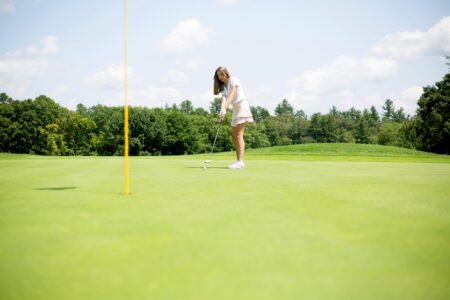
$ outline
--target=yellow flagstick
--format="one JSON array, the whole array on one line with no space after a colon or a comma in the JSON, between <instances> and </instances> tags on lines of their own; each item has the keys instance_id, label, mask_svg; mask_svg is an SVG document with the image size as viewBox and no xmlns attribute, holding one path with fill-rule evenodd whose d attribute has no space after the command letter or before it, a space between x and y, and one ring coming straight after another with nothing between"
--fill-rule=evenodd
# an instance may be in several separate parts
<instances>
[{"instance_id":1,"label":"yellow flagstick","mask_svg":"<svg viewBox=\"0 0 450 300\"><path fill-rule=\"evenodd\" d=\"M125 0L125 31L125 63L124 70L125 74L124 87L125 94L124 117L124 146L125 168L125 195L129 195L129 169L128 156L129 150L128 127L128 0Z\"/></svg>"}]
</instances>

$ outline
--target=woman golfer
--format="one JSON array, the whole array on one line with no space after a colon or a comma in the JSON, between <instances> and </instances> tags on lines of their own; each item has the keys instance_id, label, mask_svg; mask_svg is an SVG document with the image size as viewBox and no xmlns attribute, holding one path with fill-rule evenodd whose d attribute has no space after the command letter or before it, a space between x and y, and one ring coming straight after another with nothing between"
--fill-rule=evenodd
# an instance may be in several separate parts
<instances>
[{"instance_id":1,"label":"woman golfer","mask_svg":"<svg viewBox=\"0 0 450 300\"><path fill-rule=\"evenodd\" d=\"M245 166L243 161L245 148L244 135L245 124L253 122L252 114L243 89L238 78L236 77L230 77L228 70L223 66L216 69L214 76L214 95L221 93L222 97L221 109L219 116L221 122L225 117L227 108L231 103L233 106L233 110L231 123L232 131L232 137L236 152L237 160L230 165L229 166L230 169L243 169Z\"/></svg>"}]
</instances>

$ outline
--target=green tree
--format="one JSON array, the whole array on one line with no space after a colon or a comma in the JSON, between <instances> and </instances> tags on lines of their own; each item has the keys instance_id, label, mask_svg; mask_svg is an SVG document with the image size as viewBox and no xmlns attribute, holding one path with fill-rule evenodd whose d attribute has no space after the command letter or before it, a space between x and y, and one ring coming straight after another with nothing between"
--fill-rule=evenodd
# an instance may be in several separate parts
<instances>
[{"instance_id":1,"label":"green tree","mask_svg":"<svg viewBox=\"0 0 450 300\"><path fill-rule=\"evenodd\" d=\"M96 126L95 122L87 117L82 115L77 112L70 112L70 116L67 120L67 123L65 127L65 132L63 132L67 146L67 154L76 155L89 155L96 154L95 150L97 146L97 137L95 133Z\"/></svg>"},{"instance_id":2,"label":"green tree","mask_svg":"<svg viewBox=\"0 0 450 300\"><path fill-rule=\"evenodd\" d=\"M191 125L187 116L180 112L172 112L168 114L166 122L167 122L168 134L164 137L163 144L163 153L171 155L188 154L199 153L202 149L201 137L196 127L192 126Z\"/></svg>"},{"instance_id":3,"label":"green tree","mask_svg":"<svg viewBox=\"0 0 450 300\"><path fill-rule=\"evenodd\" d=\"M381 124L378 136L378 144L385 145L399 146L400 148L402 145L402 141L400 133L401 127L402 129L402 125L401 123L393 122L387 121L389 122L384 122Z\"/></svg>"},{"instance_id":4,"label":"green tree","mask_svg":"<svg viewBox=\"0 0 450 300\"><path fill-rule=\"evenodd\" d=\"M308 118L306 114L303 110L298 110L295 114L296 117L299 118L307 119Z\"/></svg>"},{"instance_id":5,"label":"green tree","mask_svg":"<svg viewBox=\"0 0 450 300\"><path fill-rule=\"evenodd\" d=\"M385 102L384 106L382 108L382 114L383 120L393 120L395 116L395 108L392 100L388 99Z\"/></svg>"},{"instance_id":6,"label":"green tree","mask_svg":"<svg viewBox=\"0 0 450 300\"><path fill-rule=\"evenodd\" d=\"M396 122L401 122L405 120L406 118L404 111L402 107L398 110L396 110L393 101L389 99L388 98L385 102L384 106L382 107L383 113L382 112L383 120L383 121L387 121L385 120Z\"/></svg>"},{"instance_id":7,"label":"green tree","mask_svg":"<svg viewBox=\"0 0 450 300\"><path fill-rule=\"evenodd\" d=\"M294 115L294 107L285 99L283 99L282 102L277 105L275 109L275 114L276 116L280 116L284 114L293 115Z\"/></svg>"},{"instance_id":8,"label":"green tree","mask_svg":"<svg viewBox=\"0 0 450 300\"><path fill-rule=\"evenodd\" d=\"M87 114L88 108L87 110L86 106L81 103L80 103L78 104L77 105L76 111L79 115L84 116L88 115Z\"/></svg>"},{"instance_id":9,"label":"green tree","mask_svg":"<svg viewBox=\"0 0 450 300\"><path fill-rule=\"evenodd\" d=\"M150 109L146 108L143 108L143 119L140 125L133 125L132 133L136 132L136 135L142 135L142 141L143 145L139 155L163 155L163 150L164 138L168 135L168 131L167 124L166 120L169 113L159 108ZM141 128L136 127L140 126Z\"/></svg>"},{"instance_id":10,"label":"green tree","mask_svg":"<svg viewBox=\"0 0 450 300\"><path fill-rule=\"evenodd\" d=\"M194 108L191 101L189 100L185 100L181 102L180 106L180 110L184 113L190 115L188 114L193 114L194 110Z\"/></svg>"},{"instance_id":11,"label":"green tree","mask_svg":"<svg viewBox=\"0 0 450 300\"><path fill-rule=\"evenodd\" d=\"M209 109L211 114L216 115L218 114L221 108L222 98L216 97L210 104L210 105Z\"/></svg>"},{"instance_id":12,"label":"green tree","mask_svg":"<svg viewBox=\"0 0 450 300\"><path fill-rule=\"evenodd\" d=\"M208 114L208 112L204 109L200 107L197 108L196 107L193 113L193 114L203 116L207 116Z\"/></svg>"},{"instance_id":13,"label":"green tree","mask_svg":"<svg viewBox=\"0 0 450 300\"><path fill-rule=\"evenodd\" d=\"M370 119L374 122L371 124L377 124L380 120L379 115L375 107L372 105L370 109Z\"/></svg>"},{"instance_id":14,"label":"green tree","mask_svg":"<svg viewBox=\"0 0 450 300\"><path fill-rule=\"evenodd\" d=\"M266 118L270 116L270 115L268 110L260 106L252 106L250 107L254 121L257 123Z\"/></svg>"},{"instance_id":15,"label":"green tree","mask_svg":"<svg viewBox=\"0 0 450 300\"><path fill-rule=\"evenodd\" d=\"M259 123L252 123L247 125L245 131L245 140L246 148L260 148L269 147L270 143L267 137L264 132L265 128L264 124L261 122Z\"/></svg>"},{"instance_id":16,"label":"green tree","mask_svg":"<svg viewBox=\"0 0 450 300\"><path fill-rule=\"evenodd\" d=\"M393 121L396 122L402 122L406 120L406 117L403 109L402 106L399 110L395 111L393 118Z\"/></svg>"},{"instance_id":17,"label":"green tree","mask_svg":"<svg viewBox=\"0 0 450 300\"><path fill-rule=\"evenodd\" d=\"M364 109L362 114L356 124L355 133L355 143L376 143L377 139L378 126L377 121L377 114L373 112L376 111L372 105L371 111Z\"/></svg>"},{"instance_id":18,"label":"green tree","mask_svg":"<svg viewBox=\"0 0 450 300\"><path fill-rule=\"evenodd\" d=\"M291 124L293 116L285 115L278 117L272 116L264 119L262 122L264 125L265 130L264 132L267 137L269 141L271 146L288 145L292 144L292 140L289 137L289 128Z\"/></svg>"},{"instance_id":19,"label":"green tree","mask_svg":"<svg viewBox=\"0 0 450 300\"><path fill-rule=\"evenodd\" d=\"M67 148L64 141L64 135L60 132L60 128L58 124L48 124L44 127L39 127L40 138L41 144L39 149L40 149L41 154L54 156L57 155L65 155L67 151Z\"/></svg>"},{"instance_id":20,"label":"green tree","mask_svg":"<svg viewBox=\"0 0 450 300\"><path fill-rule=\"evenodd\" d=\"M300 117L296 117L294 118L293 118L291 123L289 127L288 128L288 136L291 140L293 144L299 144L303 143L312 142L312 138L308 136L308 134L310 123L306 118Z\"/></svg>"},{"instance_id":21,"label":"green tree","mask_svg":"<svg viewBox=\"0 0 450 300\"><path fill-rule=\"evenodd\" d=\"M402 124L402 128L401 126L400 131L401 146L407 148L415 149L419 148L417 135L416 128L416 122L417 122L415 118L405 120Z\"/></svg>"},{"instance_id":22,"label":"green tree","mask_svg":"<svg viewBox=\"0 0 450 300\"><path fill-rule=\"evenodd\" d=\"M65 155L68 149L61 143L58 151L51 151L48 147L48 138L60 141L60 137L56 138L56 135L63 134L66 128L69 111L61 106L51 99L43 95L38 97L33 100L29 99L21 101L17 100L13 100L5 94L0 94L0 135L2 138L0 145L1 151L19 153L31 153L42 154L49 153ZM53 125L48 128L47 125Z\"/></svg>"},{"instance_id":23,"label":"green tree","mask_svg":"<svg viewBox=\"0 0 450 300\"><path fill-rule=\"evenodd\" d=\"M415 126L419 145L419 149L433 152L450 154L450 73L447 73L441 81L436 82L434 86L428 86L423 88L423 93L418 101L418 108L416 112L416 121Z\"/></svg>"},{"instance_id":24,"label":"green tree","mask_svg":"<svg viewBox=\"0 0 450 300\"><path fill-rule=\"evenodd\" d=\"M123 107L107 107L100 105L93 108L94 113L92 116L94 121L97 125L97 133L99 140L97 151L98 155L113 155L120 156L124 154L124 120ZM130 136L132 132L130 129Z\"/></svg>"},{"instance_id":25,"label":"green tree","mask_svg":"<svg viewBox=\"0 0 450 300\"><path fill-rule=\"evenodd\" d=\"M326 120L325 116L320 113L315 113L311 116L309 129L308 131L308 135L315 141L320 143L324 142L328 142L329 133L325 130L326 124Z\"/></svg>"}]
</instances>

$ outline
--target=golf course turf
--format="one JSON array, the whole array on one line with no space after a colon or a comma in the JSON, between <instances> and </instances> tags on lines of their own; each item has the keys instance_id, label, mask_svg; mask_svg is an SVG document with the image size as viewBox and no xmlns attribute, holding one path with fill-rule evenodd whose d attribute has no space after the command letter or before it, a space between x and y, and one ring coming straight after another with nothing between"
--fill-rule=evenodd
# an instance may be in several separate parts
<instances>
[{"instance_id":1,"label":"golf course turf","mask_svg":"<svg viewBox=\"0 0 450 300\"><path fill-rule=\"evenodd\" d=\"M203 170L203 161L210 156L130 157L130 195L124 196L123 157L49 157L0 153L0 299L259 299L449 299L450 292L450 157L394 147L346 144L307 144L252 150L246 152L246 169L230 171L226 166L235 159L232 152L214 154L209 169Z\"/></svg>"}]
</instances>

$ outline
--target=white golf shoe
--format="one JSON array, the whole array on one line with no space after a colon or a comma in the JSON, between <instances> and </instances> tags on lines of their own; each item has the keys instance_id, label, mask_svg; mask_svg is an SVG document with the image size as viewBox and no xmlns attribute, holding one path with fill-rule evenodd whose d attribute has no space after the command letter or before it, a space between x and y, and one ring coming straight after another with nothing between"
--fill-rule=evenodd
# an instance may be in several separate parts
<instances>
[{"instance_id":1,"label":"white golf shoe","mask_svg":"<svg viewBox=\"0 0 450 300\"><path fill-rule=\"evenodd\" d=\"M236 161L234 162L230 165L227 167L230 169L243 169L245 166L243 161Z\"/></svg>"}]
</instances>

